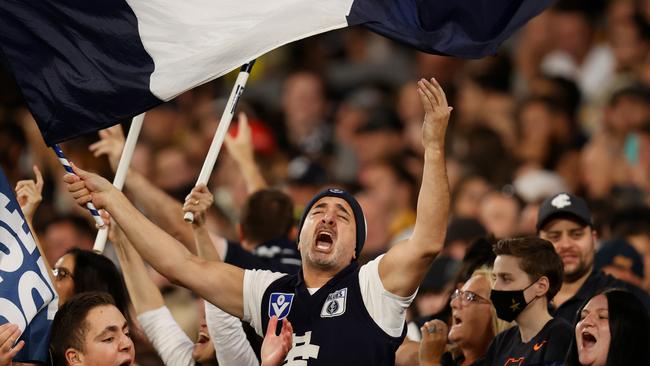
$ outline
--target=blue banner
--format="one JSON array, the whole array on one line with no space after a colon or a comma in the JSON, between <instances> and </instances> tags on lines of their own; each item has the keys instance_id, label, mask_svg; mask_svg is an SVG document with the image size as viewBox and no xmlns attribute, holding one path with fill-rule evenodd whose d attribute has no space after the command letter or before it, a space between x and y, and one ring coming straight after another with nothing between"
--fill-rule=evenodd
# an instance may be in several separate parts
<instances>
[{"instance_id":1,"label":"blue banner","mask_svg":"<svg viewBox=\"0 0 650 366\"><path fill-rule=\"evenodd\" d=\"M11 323L18 325L22 331L21 340L25 340L25 346L13 361L47 363L51 323L57 310L58 298L47 272L46 267L27 224L10 185L2 169L0 169L0 324Z\"/></svg>"}]
</instances>

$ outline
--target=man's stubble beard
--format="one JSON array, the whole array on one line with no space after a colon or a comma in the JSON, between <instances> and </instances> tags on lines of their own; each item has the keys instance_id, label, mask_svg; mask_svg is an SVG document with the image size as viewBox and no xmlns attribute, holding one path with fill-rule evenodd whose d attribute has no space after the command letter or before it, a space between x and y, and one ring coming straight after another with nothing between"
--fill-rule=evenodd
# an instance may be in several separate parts
<instances>
[{"instance_id":1,"label":"man's stubble beard","mask_svg":"<svg viewBox=\"0 0 650 366\"><path fill-rule=\"evenodd\" d=\"M581 260L577 268L570 273L565 272L562 280L566 283L574 283L593 270L594 256L593 258L593 254L591 257L583 261Z\"/></svg>"}]
</instances>

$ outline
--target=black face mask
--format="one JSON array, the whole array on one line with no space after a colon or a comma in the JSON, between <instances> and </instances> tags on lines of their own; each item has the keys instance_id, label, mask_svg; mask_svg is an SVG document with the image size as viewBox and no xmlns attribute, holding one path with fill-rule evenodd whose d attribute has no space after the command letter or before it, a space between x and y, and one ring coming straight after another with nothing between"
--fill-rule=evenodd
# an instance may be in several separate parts
<instances>
[{"instance_id":1,"label":"black face mask","mask_svg":"<svg viewBox=\"0 0 650 366\"><path fill-rule=\"evenodd\" d=\"M522 290L514 290L510 291L500 290L491 290L490 298L496 311L498 318L507 322L511 322L526 308L528 304L525 299L524 292L527 289L538 281L533 281L532 283Z\"/></svg>"}]
</instances>

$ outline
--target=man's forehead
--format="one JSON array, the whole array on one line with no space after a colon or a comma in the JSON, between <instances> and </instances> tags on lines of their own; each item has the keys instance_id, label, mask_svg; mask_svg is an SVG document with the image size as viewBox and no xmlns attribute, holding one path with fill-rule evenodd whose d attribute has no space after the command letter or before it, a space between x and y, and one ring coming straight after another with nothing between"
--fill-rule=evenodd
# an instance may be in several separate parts
<instances>
[{"instance_id":1,"label":"man's forehead","mask_svg":"<svg viewBox=\"0 0 650 366\"><path fill-rule=\"evenodd\" d=\"M336 206L338 205L342 207L346 211L350 214L352 214L352 209L350 205L349 205L347 201L341 198L337 197L326 196L321 198L313 205L311 210L313 211L314 209L332 205Z\"/></svg>"},{"instance_id":2,"label":"man's forehead","mask_svg":"<svg viewBox=\"0 0 650 366\"><path fill-rule=\"evenodd\" d=\"M541 229L541 231L549 232L550 231L557 231L566 230L581 229L587 227L588 225L580 221L576 218L568 217L557 217L559 218L554 218L548 221Z\"/></svg>"},{"instance_id":3,"label":"man's forehead","mask_svg":"<svg viewBox=\"0 0 650 366\"><path fill-rule=\"evenodd\" d=\"M126 320L120 311L114 305L102 305L94 308L89 311L86 317L86 322L89 336L94 337L101 333L109 327L117 327L117 329L122 329L126 321Z\"/></svg>"},{"instance_id":4,"label":"man's forehead","mask_svg":"<svg viewBox=\"0 0 650 366\"><path fill-rule=\"evenodd\" d=\"M520 258L510 255L498 255L495 260L494 265L493 273L496 275L501 275L505 274L516 275L520 273L525 273L520 266Z\"/></svg>"}]
</instances>

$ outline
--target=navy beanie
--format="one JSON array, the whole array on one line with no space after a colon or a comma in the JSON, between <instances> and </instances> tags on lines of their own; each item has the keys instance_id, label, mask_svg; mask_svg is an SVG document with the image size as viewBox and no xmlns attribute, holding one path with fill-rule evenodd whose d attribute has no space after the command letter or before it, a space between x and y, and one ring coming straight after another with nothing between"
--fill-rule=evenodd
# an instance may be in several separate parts
<instances>
[{"instance_id":1,"label":"navy beanie","mask_svg":"<svg viewBox=\"0 0 650 366\"><path fill-rule=\"evenodd\" d=\"M349 193L340 189L334 188L330 188L322 191L315 195L305 207L298 228L298 237L299 237L305 220L310 210L317 201L324 197L335 197L343 199L349 204L352 209L356 226L356 246L355 248L356 258L358 258L366 239L366 221L361 207L357 200Z\"/></svg>"}]
</instances>

